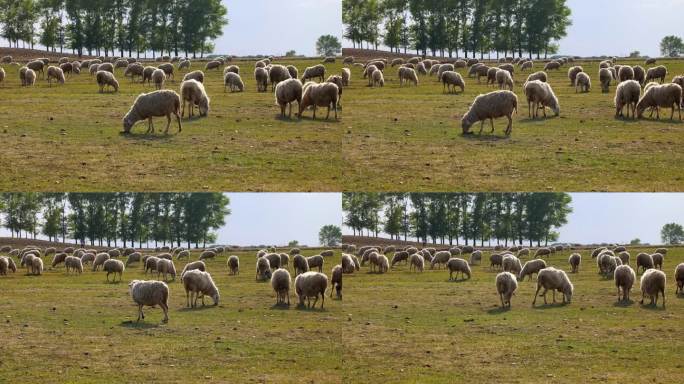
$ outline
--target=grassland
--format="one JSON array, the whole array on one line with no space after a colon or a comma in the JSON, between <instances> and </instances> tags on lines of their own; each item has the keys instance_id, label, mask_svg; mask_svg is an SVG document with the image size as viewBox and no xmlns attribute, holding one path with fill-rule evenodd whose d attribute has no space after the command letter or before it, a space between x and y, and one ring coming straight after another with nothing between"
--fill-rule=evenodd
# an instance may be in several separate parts
<instances>
[{"instance_id":1,"label":"grassland","mask_svg":"<svg viewBox=\"0 0 684 384\"><path fill-rule=\"evenodd\" d=\"M122 135L122 119L137 95L152 89L124 78L122 69L115 71L122 88L119 93L99 94L94 78L86 73L68 78L66 84L49 88L47 82L40 79L34 88L21 88L16 67L4 65L7 77L0 87L1 105L0 140L3 144L3 153L0 157L0 190L55 191L278 191L336 191L341 189L341 124L335 121L311 120L311 113L301 120L282 120L272 92L257 93L252 73L254 61L238 61L246 87L244 93L224 93L220 71L207 72L205 82L212 109L208 117L184 121L183 133L178 134L175 125L168 136L158 132L165 127L166 119L156 119L157 134L147 136L145 123L134 128L132 135ZM320 60L302 60L286 61L302 70ZM181 72L166 86L177 90L185 72ZM330 72L340 72L341 63L326 66ZM204 69L204 62L195 62L191 70Z\"/></svg>"},{"instance_id":2,"label":"grassland","mask_svg":"<svg viewBox=\"0 0 684 384\"><path fill-rule=\"evenodd\" d=\"M352 83L343 96L345 111L343 163L344 189L371 191L476 191L678 191L684 187L684 180L679 171L684 163L684 123L667 119L646 119L638 121L616 119L613 104L615 84L607 94L601 93L598 77L598 62L576 62L592 77L593 87L589 94L576 94L567 77L567 66L558 71L551 71L549 80L560 100L561 116L534 120L528 119L528 108L522 90L522 84L530 72L522 73L516 68L514 92L519 96L519 109L510 138L504 137L505 119L495 122L495 134L462 135L460 119L476 96L494 89L467 77L467 70L458 70L467 81L464 94L445 94L435 77L420 76L420 85L416 87L399 87L396 67L385 69L385 88L369 88L359 67L352 67ZM668 83L674 75L684 73L684 60L661 60L669 68ZM537 63L534 70L542 70L543 64ZM629 60L618 64L638 64ZM473 129L479 130L479 122Z\"/></svg>"},{"instance_id":3,"label":"grassland","mask_svg":"<svg viewBox=\"0 0 684 384\"><path fill-rule=\"evenodd\" d=\"M671 249L664 266L668 277L666 309L639 305L638 283L629 304L617 304L612 281L597 275L595 265L586 252L579 274L569 276L576 287L571 305L531 305L535 282L522 282L509 310L501 310L493 282L496 272L485 266L474 266L472 280L449 282L446 270L427 270L421 274L411 272L402 264L384 275L370 274L367 267L344 277L344 301L326 300L325 311L273 308L275 301L269 284L254 282L254 252L240 252L242 274L230 277L225 267L225 255L207 265L222 293L220 306L193 310L184 309L184 293L179 282L171 283L170 323L162 326L160 309L146 309L146 321L135 325L136 309L127 294L127 281L145 277L137 266L126 271L123 283L107 284L103 273L86 272L81 276L65 276L62 267L35 278L18 273L0 279L1 302L0 382L120 382L123 371L128 382L158 381L178 382L393 383L496 382L518 383L633 382L676 382L681 376L684 341L678 336L684 317L684 297L674 297L673 266L684 261L684 248ZM548 258L547 263L567 270L568 251ZM340 258L338 251L333 258L326 259L325 274ZM642 249L629 249L633 256Z\"/></svg>"}]
</instances>

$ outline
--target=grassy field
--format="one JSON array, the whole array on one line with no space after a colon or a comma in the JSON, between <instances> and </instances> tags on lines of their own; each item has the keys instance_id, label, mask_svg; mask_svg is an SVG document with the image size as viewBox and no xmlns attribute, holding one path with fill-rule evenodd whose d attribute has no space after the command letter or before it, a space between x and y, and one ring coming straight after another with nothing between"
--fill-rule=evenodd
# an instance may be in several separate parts
<instances>
[{"instance_id":1,"label":"grassy field","mask_svg":"<svg viewBox=\"0 0 684 384\"><path fill-rule=\"evenodd\" d=\"M568 65L557 71L551 71L549 81L559 98L561 109L560 117L531 120L521 87L530 72L521 73L516 66L514 92L519 96L519 109L510 138L505 137L506 119L495 121L495 133L490 135L488 127L482 135L462 135L460 120L476 96L496 89L467 77L467 70L459 69L467 83L464 94L445 94L435 77L420 76L419 87L399 87L396 67L385 69L385 88L369 88L359 66L352 69L352 85L343 96L345 111L343 163L344 189L351 191L434 191L439 190L540 191L678 191L684 187L684 179L678 170L684 165L684 123L667 119L658 121L654 118L637 121L616 119L613 99L616 85L612 85L610 93L602 94L598 77L598 62L576 62L592 77L593 87L589 94L576 94L567 77ZM657 63L666 65L670 71L665 81L670 81L674 75L684 73L684 60L664 60ZM536 63L535 70L541 70L544 63ZM638 64L620 60L619 64ZM479 132L479 123L472 128Z\"/></svg>"},{"instance_id":2,"label":"grassy field","mask_svg":"<svg viewBox=\"0 0 684 384\"><path fill-rule=\"evenodd\" d=\"M246 87L244 93L223 93L221 71L206 72L205 84L212 103L208 118L185 120L183 132L179 134L173 125L169 135L162 134L166 122L164 118L155 119L156 135L146 135L146 123L134 127L132 135L122 135L122 119L139 93L154 90L123 77L123 68L115 71L122 88L119 93L100 94L95 79L86 73L68 78L66 84L49 88L46 81L40 79L34 88L21 88L17 67L4 65L7 77L0 87L1 106L0 140L3 144L3 154L0 159L3 176L0 181L0 190L61 191L224 191L336 191L341 189L341 122L312 120L309 112L303 120L282 120L272 92L257 93L253 75L254 61L238 61ZM320 61L311 59L283 62L296 65L300 71ZM167 82L167 87L178 91L184 72L176 73L176 81ZM341 63L327 66L329 73L340 73ZM191 70L204 69L205 62L195 62Z\"/></svg>"},{"instance_id":3,"label":"grassy field","mask_svg":"<svg viewBox=\"0 0 684 384\"><path fill-rule=\"evenodd\" d=\"M681 375L684 341L678 336L684 317L684 297L675 297L673 271L676 264L684 261L684 249L676 248L667 256L664 269L668 276L666 309L638 305L640 297L638 282L632 292L632 304L617 304L613 282L600 277L587 251L578 275L569 275L576 289L572 304L531 307L535 282L521 282L510 309L502 312L493 282L496 272L485 266L474 266L472 280L449 282L446 270L428 270L418 275L401 264L385 275L370 274L367 267L344 277L344 301L327 300L324 311L274 308L275 300L269 284L254 282L254 252L240 252L242 274L229 277L225 265L225 256L207 264L221 291L221 305L188 311L184 306L185 295L179 282L171 283L170 322L162 326L160 309L146 309L146 321L135 325L136 308L128 296L126 281L145 277L137 266L125 272L124 283L106 284L103 272L66 277L62 268L46 272L42 277L25 276L20 272L0 279L1 311L0 382L120 382L119 372L125 372L128 381L210 382L421 383L467 382L477 377L481 382L560 383L591 382L676 382ZM548 264L568 270L567 251L547 259ZM326 259L325 274L340 260L338 251L333 258ZM27 368L27 362L39 362L36 369ZM642 249L630 249L633 258Z\"/></svg>"},{"instance_id":4,"label":"grassy field","mask_svg":"<svg viewBox=\"0 0 684 384\"><path fill-rule=\"evenodd\" d=\"M335 299L326 300L324 310L297 310L293 290L290 309L275 306L275 297L269 282L255 282L255 252L239 252L242 272L237 276L229 276L226 264L227 255L208 262L207 266L221 292L220 305L190 310L185 308L185 293L179 280L169 283L171 293L168 325L160 323L163 317L161 309L144 308L146 319L136 325L137 309L128 295L128 281L145 278L140 265L132 266L124 273L123 283L107 284L104 273L87 271L82 276L66 276L63 267L47 271L40 277L24 276L24 270L0 278L0 314L0 333L3 341L0 345L0 382L25 383L93 383L120 383L124 376L127 382L169 382L300 383L305 382L340 383L342 350L339 333L343 310L341 302ZM324 273L329 275L331 267L339 262L340 254L325 260ZM179 274L186 261L175 262ZM320 251L306 250L304 255L312 255ZM198 255L194 252L191 259L196 260ZM45 261L50 264L50 256Z\"/></svg>"}]
</instances>

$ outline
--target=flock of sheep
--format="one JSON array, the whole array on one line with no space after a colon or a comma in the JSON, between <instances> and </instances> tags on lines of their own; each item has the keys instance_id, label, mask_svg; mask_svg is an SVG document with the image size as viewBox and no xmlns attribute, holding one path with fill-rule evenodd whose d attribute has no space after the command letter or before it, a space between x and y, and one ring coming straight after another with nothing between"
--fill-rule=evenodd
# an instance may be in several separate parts
<instances>
[{"instance_id":1,"label":"flock of sheep","mask_svg":"<svg viewBox=\"0 0 684 384\"><path fill-rule=\"evenodd\" d=\"M50 65L50 60L46 58L31 60L23 66L15 62L11 56L4 56L0 62L19 67L19 75L22 86L35 86L39 73L52 86L53 81L64 85L67 76L87 70L90 75L95 77L100 93L110 90L118 93L120 84L116 77L116 69L123 69L123 76L135 81L139 79L141 83L155 86L155 91L141 94L136 98L127 114L123 118L123 132L128 133L137 122L148 120L148 133L154 133L153 117L167 117L167 124L165 132L168 133L173 117L177 120L179 132L183 130L181 120L185 115L185 107L189 106L188 117L192 117L197 106L201 118L208 115L211 101L204 86L205 74L202 70L189 71L192 65L190 59L163 57L156 60L164 62L156 66L147 65L131 58L101 57L89 60L73 61L66 57L59 59L57 65ZM289 105L288 117L292 118L292 104L297 101L299 118L309 108L313 109L313 118L316 119L317 108L322 107L327 108L326 121L333 109L337 121L342 87L348 85L350 73L346 67L340 75L331 75L326 80L326 63L335 63L335 57L324 58L323 63L306 68L299 80L299 70L293 65L272 64L273 58L266 58L255 63L254 77L258 92L267 92L269 83L275 95L276 104L280 106L283 118ZM238 65L226 65L231 59L219 57L205 64L204 71L223 69L224 91L243 92L245 88ZM175 79L175 73L183 70L188 71L181 81L180 94L172 90L164 89L167 80ZM5 81L6 73L0 66L0 84Z\"/></svg>"},{"instance_id":2,"label":"flock of sheep","mask_svg":"<svg viewBox=\"0 0 684 384\"><path fill-rule=\"evenodd\" d=\"M113 275L112 282L121 281L125 270L137 262L142 265L145 275L149 273L163 280L134 280L129 283L129 291L133 300L138 306L138 322L144 318L143 307L159 305L164 313L164 322L168 322L169 294L168 281L175 281L178 275L186 293L186 307L196 307L199 299L204 306L204 296L212 298L214 305L218 305L220 297L219 291L211 275L207 270L207 260L212 260L228 250L220 245L202 250L197 261L188 262L179 275L173 262L191 258L190 251L182 247L162 247L155 250L157 254L143 254L133 248L116 248L105 251L90 249L68 247L60 251L53 247L42 248L35 246L14 249L10 246L0 247L0 253L8 256L0 256L0 277L17 271L16 257L20 267L24 267L29 275L41 275L44 270L43 258L52 256L51 269L64 264L66 274L82 274L85 266L89 265L92 272L102 271L106 273L106 282ZM276 253L275 249L257 251L256 276L257 281L269 280L276 295L276 304L290 304L290 296L292 285L302 307L307 300L307 307L315 307L320 296L322 309L329 281L328 277L322 272L325 258L334 256L333 250L324 250L319 254L308 257L303 256L299 248L293 248L287 253ZM330 297L335 289L341 299L341 290L342 266L335 266L332 270L330 285ZM227 265L230 275L238 275L240 271L240 261L238 256L232 255L227 258ZM294 284L289 271L291 257L295 275Z\"/></svg>"},{"instance_id":3,"label":"flock of sheep","mask_svg":"<svg viewBox=\"0 0 684 384\"><path fill-rule=\"evenodd\" d=\"M459 88L463 92L466 86L465 79L456 69L467 69L468 77L476 78L479 84L482 78L486 78L486 84L497 86L500 90L477 96L466 113L462 116L462 129L464 134L468 134L475 123L481 122L480 134L484 128L485 121L490 120L492 133L494 129L493 119L505 117L509 120L505 132L509 136L512 131L513 115L518 109L518 96L513 92L516 67L520 72L533 71L535 64L532 60L508 58L501 58L495 66L489 66L476 59L464 60L460 59L447 62L416 57L407 60L400 58L390 60L383 58L372 59L365 63L356 63L353 57L346 57L343 63L361 67L363 71L363 77L368 79L368 85L372 87L383 87L385 83L384 74L386 68L398 66L397 75L400 87L405 84L419 86L419 75L431 76L436 75L437 81L443 83L443 90L450 93ZM652 67L647 70L640 66L618 65L616 57L599 63L599 76L602 92L608 93L613 82L618 84L615 94L614 102L616 110L616 118L623 116L623 109L627 108L627 118L631 109L633 118L642 118L645 111L650 110L651 117L654 112L659 120L659 108L672 108L671 120L676 108L681 121L682 91L684 84L684 76L675 76L670 84L663 84L668 71L666 67L662 65ZM548 81L548 72L561 69L564 65L573 65L574 58L563 58L546 63L543 71L531 73L524 82L522 91L528 104L528 113L530 118L537 118L540 110L546 118L546 108L552 110L557 117L560 113L560 105L557 97ZM591 92L591 76L580 66L571 66L568 70L568 79L577 92ZM650 59L645 62L646 66L656 64L656 59Z\"/></svg>"},{"instance_id":4,"label":"flock of sheep","mask_svg":"<svg viewBox=\"0 0 684 384\"><path fill-rule=\"evenodd\" d=\"M536 291L531 305L535 306L540 291L547 305L547 291L552 291L553 302L556 302L556 291L562 293L562 303L571 303L574 287L567 273L561 269L548 265L544 259L557 252L567 250L565 246L543 247L533 251L528 248L515 246L504 250L499 246L489 255L490 269L498 268L502 271L495 276L495 289L500 298L502 307L510 307L512 297L518 288L518 283L537 275ZM483 252L471 246L452 247L447 250L438 250L434 248L419 249L413 246L407 246L399 250L394 246L381 247L375 246L365 246L358 248L351 244L342 244L343 251L341 267L344 274L353 273L369 262L371 272L384 273L399 263L409 264L409 271L423 272L428 262L431 268L444 266L449 272L449 281L460 274L463 279L470 279L472 274L471 265L478 265L482 263ZM630 265L630 254L624 246L616 246L611 249L604 247L595 248L591 253L592 259L596 259L598 271L603 277L613 279L617 292L618 301L629 301L629 295L641 268L640 288L642 293L641 305L646 297L650 298L650 303L657 305L658 297L662 297L662 305L665 305L666 274L661 270L668 249L658 247L653 254L640 253L635 257L636 272ZM675 267L676 294L684 293L684 262ZM578 273L582 258L581 253L573 252L567 260L572 273ZM520 260L524 257L531 257L524 265ZM464 254L469 254L469 260L459 257ZM391 262L386 255L391 253Z\"/></svg>"}]
</instances>

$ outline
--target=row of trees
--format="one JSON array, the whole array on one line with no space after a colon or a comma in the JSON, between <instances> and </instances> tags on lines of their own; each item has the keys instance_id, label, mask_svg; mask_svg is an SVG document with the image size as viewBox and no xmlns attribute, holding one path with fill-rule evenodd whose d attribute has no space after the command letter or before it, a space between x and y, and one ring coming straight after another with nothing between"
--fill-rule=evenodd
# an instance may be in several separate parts
<instances>
[{"instance_id":1,"label":"row of trees","mask_svg":"<svg viewBox=\"0 0 684 384\"><path fill-rule=\"evenodd\" d=\"M526 241L531 247L534 242L538 245L556 241L559 235L557 229L567 222L567 215L572 211L570 195L563 193L345 193L343 197L344 225L352 229L354 234L378 237L381 232L388 234L391 238L407 240L413 238L423 242L458 244L461 240L474 245L478 242L482 245L495 240L497 244L522 244Z\"/></svg>"},{"instance_id":2,"label":"row of trees","mask_svg":"<svg viewBox=\"0 0 684 384\"><path fill-rule=\"evenodd\" d=\"M132 245L136 242L141 246L153 242L155 246L167 244L205 246L216 241L215 231L225 224L225 217L230 214L228 197L219 193L1 193L0 198L0 211L3 226L11 232L12 237L35 237L42 234L52 241L72 239L77 243L104 246Z\"/></svg>"},{"instance_id":3,"label":"row of trees","mask_svg":"<svg viewBox=\"0 0 684 384\"><path fill-rule=\"evenodd\" d=\"M345 26L344 37L351 41L354 47L373 46L375 50L381 44L397 52L413 49L417 54L452 57L462 52L465 57L480 55L481 57L492 52L505 56L509 54L521 57L527 52L530 57L558 53L557 41L565 36L567 28L571 25L570 10L566 5L566 0L343 0L343 22Z\"/></svg>"},{"instance_id":4,"label":"row of trees","mask_svg":"<svg viewBox=\"0 0 684 384\"><path fill-rule=\"evenodd\" d=\"M150 51L162 55L166 53L179 56L181 52L186 56L213 52L213 40L222 35L223 28L227 23L227 10L220 0L0 0L0 23L3 37L16 47L21 43L32 48L38 43L54 51L67 48L80 56L84 53L102 55L138 57Z\"/></svg>"}]
</instances>

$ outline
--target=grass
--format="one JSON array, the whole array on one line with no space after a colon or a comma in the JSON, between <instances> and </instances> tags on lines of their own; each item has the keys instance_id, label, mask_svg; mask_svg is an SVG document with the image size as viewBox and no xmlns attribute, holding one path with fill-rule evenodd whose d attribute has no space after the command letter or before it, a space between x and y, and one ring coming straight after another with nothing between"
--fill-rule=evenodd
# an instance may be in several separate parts
<instances>
[{"instance_id":1,"label":"grass","mask_svg":"<svg viewBox=\"0 0 684 384\"><path fill-rule=\"evenodd\" d=\"M206 382L265 383L340 382L340 365L342 349L339 340L339 327L342 311L341 301L326 298L324 310L297 309L293 289L290 308L275 307L275 297L269 282L254 282L255 252L239 252L242 272L237 276L229 276L225 262L227 255L206 263L221 293L220 306L195 309L185 309L185 293L179 280L169 283L171 295L168 324L162 324L163 312L158 308L144 308L146 319L136 324L137 308L128 295L128 281L146 278L140 265L132 266L124 273L123 283L106 283L104 273L87 270L82 276L66 276L63 267L47 271L40 277L24 276L24 269L0 278L0 290L4 298L0 303L0 333L3 341L0 345L0 382L25 383L93 383L119 383L124 376L127 382L154 382L162 379L169 382ZM340 254L325 260L324 272L329 275L332 266L339 262ZM186 262L175 262L179 274ZM306 250L306 256L320 251Z\"/></svg>"},{"instance_id":2,"label":"grass","mask_svg":"<svg viewBox=\"0 0 684 384\"><path fill-rule=\"evenodd\" d=\"M154 89L124 79L122 69L115 71L122 88L118 94L99 94L94 78L86 73L68 78L66 84L49 88L47 82L40 79L34 88L21 88L16 67L6 66L7 76L0 89L3 102L0 106L0 139L3 143L3 154L0 158L0 167L3 171L0 190L58 191L217 191L340 191L341 157L341 124L332 120L312 120L309 112L303 120L282 120L272 92L257 93L252 73L254 65L252 61L238 61L246 87L244 93L223 93L221 71L206 72L205 86L210 97L212 110L207 118L184 120L184 130L179 135L174 124L168 136L160 132L165 128L165 118L155 119L156 135L145 135L146 126L144 122L134 128L132 135L122 135L122 119L137 95ZM295 60L286 64L295 64L302 72L306 66L314 65L318 60ZM178 91L183 73L176 74L176 82L167 82L167 87ZM340 72L341 64L326 65L329 72ZM204 62L195 62L192 69L204 69Z\"/></svg>"},{"instance_id":3,"label":"grass","mask_svg":"<svg viewBox=\"0 0 684 384\"><path fill-rule=\"evenodd\" d=\"M128 382L154 381L162 378L171 382L219 382L424 383L467 382L476 377L485 382L533 383L616 382L677 382L684 366L680 358L684 342L678 335L684 318L684 297L674 295L673 271L676 264L684 261L684 248L674 248L666 258L664 270L668 276L666 309L640 305L638 282L632 292L632 303L617 304L613 282L598 275L594 263L585 251L580 273L569 275L576 289L572 304L531 307L535 282L521 282L510 310L501 310L494 286L495 272L484 266L474 266L472 280L449 282L446 270L427 270L421 274L411 272L402 264L384 275L370 274L367 267L344 277L344 301L327 299L324 311L276 308L270 284L254 282L254 252L241 252L241 275L228 276L224 256L207 264L221 291L220 306L187 311L182 286L171 282L170 322L163 326L161 309L146 309L146 321L135 325L136 309L127 294L127 281L144 277L137 266L126 271L123 284L107 284L103 273L86 272L81 276L65 276L62 267L35 278L18 273L0 279L1 302L0 382L119 382L123 371ZM568 270L569 251L551 256L547 263ZM326 259L325 274L340 260L338 251L333 258ZM633 259L641 249L630 249ZM27 362L40 362L33 370Z\"/></svg>"},{"instance_id":4,"label":"grass","mask_svg":"<svg viewBox=\"0 0 684 384\"><path fill-rule=\"evenodd\" d=\"M678 171L684 164L684 122L669 120L669 110L661 114L662 120L648 119L637 121L616 119L613 99L616 86L612 84L610 93L601 94L597 62L578 62L592 78L593 88L589 94L576 94L567 77L567 66L558 71L551 71L549 80L560 100L561 116L530 120L521 85L530 72L520 73L516 66L515 91L519 98L519 110L514 122L512 135L508 138L504 135L506 119L496 120L494 134L466 135L461 134L460 119L476 96L495 89L468 77L466 69L459 70L466 80L466 89L464 94L445 94L435 77L420 76L420 86L399 88L396 67L385 69L385 88L369 88L360 68L352 68L352 86L345 90L342 101L345 108L343 168L344 190L385 191L472 191L678 191L684 187L684 179ZM665 60L659 63L669 68L668 83L675 74L684 73L684 60ZM542 70L542 64L537 63L534 70ZM479 123L472 128L479 132Z\"/></svg>"}]
</instances>

